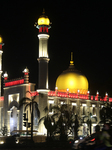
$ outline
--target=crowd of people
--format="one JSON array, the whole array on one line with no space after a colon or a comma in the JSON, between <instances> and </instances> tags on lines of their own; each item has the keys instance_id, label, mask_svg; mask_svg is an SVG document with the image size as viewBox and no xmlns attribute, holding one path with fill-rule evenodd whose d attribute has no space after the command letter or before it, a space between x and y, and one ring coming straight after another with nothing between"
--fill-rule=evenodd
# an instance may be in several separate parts
<instances>
[{"instance_id":1,"label":"crowd of people","mask_svg":"<svg viewBox=\"0 0 112 150\"><path fill-rule=\"evenodd\" d=\"M112 129L109 123L107 123L103 126L102 131L100 131L100 127L98 124L95 129L96 131L95 142L95 146L94 150L112 150Z\"/></svg>"},{"instance_id":2,"label":"crowd of people","mask_svg":"<svg viewBox=\"0 0 112 150\"><path fill-rule=\"evenodd\" d=\"M79 149L84 150L112 150L112 126L108 123L106 123L101 130L99 125L98 124L95 128L95 133L93 133L93 134L89 136L89 135L86 137L78 144L77 145L76 147Z\"/></svg>"},{"instance_id":3,"label":"crowd of people","mask_svg":"<svg viewBox=\"0 0 112 150\"><path fill-rule=\"evenodd\" d=\"M91 150L89 149L94 150L112 150L112 128L109 123L107 123L103 126L102 130L100 130L100 126L98 124L95 128L96 133L94 133L94 139L92 143L88 143L88 139L87 142L86 141L82 147L82 149L87 150ZM89 142L92 141L91 139Z\"/></svg>"}]
</instances>

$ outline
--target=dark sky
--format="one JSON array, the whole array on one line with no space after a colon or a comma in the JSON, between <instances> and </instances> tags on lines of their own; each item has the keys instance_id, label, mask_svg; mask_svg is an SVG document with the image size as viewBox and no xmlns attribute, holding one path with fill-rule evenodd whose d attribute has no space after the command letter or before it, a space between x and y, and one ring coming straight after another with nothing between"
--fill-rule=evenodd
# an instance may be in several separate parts
<instances>
[{"instance_id":1,"label":"dark sky","mask_svg":"<svg viewBox=\"0 0 112 150\"><path fill-rule=\"evenodd\" d=\"M83 73L87 78L89 82L89 87L90 93L95 95L97 90L98 90L101 96L104 96L107 91L110 97L112 94L112 53L111 55L112 47L112 23L112 14L111 3L104 1L100 1L98 0L94 1L86 0L88 1L73 0L65 1L67 0L54 1L42 0L16 1L6 0L0 2L0 35L2 35L5 44L3 48L3 72L7 71L10 79L17 78L23 76L22 72L26 66L29 68L30 74L30 82L37 83L38 75L38 64L37 60L38 56L38 37L37 39L38 29L34 28L34 24L42 13L44 7L46 14L52 23L51 28L49 32L50 36L48 47L49 55L50 59L49 66L49 77L50 89L54 90L56 78L65 70L68 68L70 59L70 54L73 50L74 56L75 67Z\"/></svg>"}]
</instances>

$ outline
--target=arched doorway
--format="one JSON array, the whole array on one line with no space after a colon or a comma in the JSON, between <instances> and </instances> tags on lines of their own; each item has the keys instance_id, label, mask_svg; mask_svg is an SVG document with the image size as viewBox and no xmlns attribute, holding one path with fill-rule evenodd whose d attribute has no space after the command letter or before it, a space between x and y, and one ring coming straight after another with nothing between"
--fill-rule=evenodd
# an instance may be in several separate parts
<instances>
[{"instance_id":1,"label":"arched doorway","mask_svg":"<svg viewBox=\"0 0 112 150\"><path fill-rule=\"evenodd\" d=\"M17 130L17 126L18 118L17 108L14 106L13 106L10 111L11 111L10 118L10 132L15 131L13 130Z\"/></svg>"},{"instance_id":2,"label":"arched doorway","mask_svg":"<svg viewBox=\"0 0 112 150\"><path fill-rule=\"evenodd\" d=\"M8 110L10 113L9 117L9 121L10 127L9 128L9 132L12 133L12 131L20 129L19 128L19 105L17 101L13 100L10 104Z\"/></svg>"}]
</instances>

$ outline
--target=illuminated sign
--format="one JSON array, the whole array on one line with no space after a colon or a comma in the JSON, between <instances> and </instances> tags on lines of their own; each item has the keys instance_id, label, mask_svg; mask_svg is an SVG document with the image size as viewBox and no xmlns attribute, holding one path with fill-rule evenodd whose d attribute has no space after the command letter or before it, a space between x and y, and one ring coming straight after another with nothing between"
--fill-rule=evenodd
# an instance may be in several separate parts
<instances>
[{"instance_id":1,"label":"illuminated sign","mask_svg":"<svg viewBox=\"0 0 112 150\"><path fill-rule=\"evenodd\" d=\"M7 82L5 83L5 87L7 87L17 85L24 84L24 79L21 79L19 80Z\"/></svg>"}]
</instances>

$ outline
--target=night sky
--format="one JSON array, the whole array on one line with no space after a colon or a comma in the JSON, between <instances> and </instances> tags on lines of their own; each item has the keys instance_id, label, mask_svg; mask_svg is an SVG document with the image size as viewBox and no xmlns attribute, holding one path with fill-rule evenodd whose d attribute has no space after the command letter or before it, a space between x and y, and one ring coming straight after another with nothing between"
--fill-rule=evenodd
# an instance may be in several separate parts
<instances>
[{"instance_id":1,"label":"night sky","mask_svg":"<svg viewBox=\"0 0 112 150\"><path fill-rule=\"evenodd\" d=\"M57 78L62 72L68 68L70 59L71 52L75 53L74 54L74 62L76 69L80 70L87 78L89 82L89 86L90 94L96 95L97 89L102 97L107 92L111 98L112 96L112 43L112 23L112 14L111 3L104 1L100 1L98 0L94 1L86 0L88 1L73 0L65 1L67 0L54 1L42 0L16 1L6 0L0 2L0 35L2 35L3 40L5 44L3 47L3 72L7 71L10 79L18 78L23 76L22 72L27 65L30 72L30 82L34 83L38 83L38 64L37 60L38 56L38 49L39 45L37 35L39 30L34 27L34 24L42 14L43 8L45 9L45 13L49 18L52 23L51 28L49 32L50 36L48 43L49 59L50 57L49 68L49 89L54 90L55 86L55 82Z\"/></svg>"}]
</instances>

